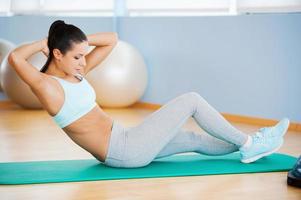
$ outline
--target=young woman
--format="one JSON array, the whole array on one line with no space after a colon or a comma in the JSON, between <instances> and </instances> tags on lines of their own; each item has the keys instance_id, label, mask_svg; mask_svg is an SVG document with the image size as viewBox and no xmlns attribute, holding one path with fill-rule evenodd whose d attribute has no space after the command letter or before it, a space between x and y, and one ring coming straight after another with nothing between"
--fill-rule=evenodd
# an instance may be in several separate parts
<instances>
[{"instance_id":1,"label":"young woman","mask_svg":"<svg viewBox=\"0 0 301 200\"><path fill-rule=\"evenodd\" d=\"M145 118L142 123L134 127L125 128L110 117L95 103L95 92L91 86L84 77L108 55L117 43L118 39L116 33L99 33L86 36L80 29L73 25L57 20L50 26L48 38L18 47L9 56L9 62L23 81L28 84L33 92L38 98L46 111L52 116L54 120L74 142L89 152L96 158L107 166L128 168L148 165L153 159L184 152L195 152L208 155L224 155L237 151L241 152L241 161L245 163L253 162L262 157L270 154L279 149L283 142L283 137L289 125L289 120L285 118L273 127L262 128L255 134L250 136L238 130L227 121L196 92L188 92L173 99L156 111ZM41 51L49 57L45 65L40 72L27 61L30 56ZM189 117L193 117L201 128L209 134L200 134L190 131L185 131L181 129ZM95 46L93 51L87 53L89 45Z\"/></svg>"}]
</instances>

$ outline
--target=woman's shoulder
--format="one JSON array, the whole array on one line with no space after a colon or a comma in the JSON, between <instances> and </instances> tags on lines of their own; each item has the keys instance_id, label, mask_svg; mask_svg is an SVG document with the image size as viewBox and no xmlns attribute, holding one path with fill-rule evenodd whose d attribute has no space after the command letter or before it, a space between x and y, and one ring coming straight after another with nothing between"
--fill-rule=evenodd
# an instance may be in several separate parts
<instances>
[{"instance_id":1,"label":"woman's shoulder","mask_svg":"<svg viewBox=\"0 0 301 200\"><path fill-rule=\"evenodd\" d=\"M64 91L62 87L60 87L59 83L51 75L43 74L43 79L38 87L31 89L32 91L39 100L45 110L52 116L54 116L59 110L62 106L64 102Z\"/></svg>"}]
</instances>

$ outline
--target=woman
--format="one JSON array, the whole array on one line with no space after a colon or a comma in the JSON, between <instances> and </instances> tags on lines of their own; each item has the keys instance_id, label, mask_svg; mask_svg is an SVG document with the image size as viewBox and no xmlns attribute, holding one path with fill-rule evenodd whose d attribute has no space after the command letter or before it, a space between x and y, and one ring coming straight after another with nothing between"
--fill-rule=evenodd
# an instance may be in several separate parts
<instances>
[{"instance_id":1,"label":"woman","mask_svg":"<svg viewBox=\"0 0 301 200\"><path fill-rule=\"evenodd\" d=\"M126 128L116 122L101 109L95 102L95 92L84 76L105 59L117 43L118 39L116 33L99 33L86 36L80 29L70 24L66 24L62 21L58 20L51 25L47 39L20 46L9 55L9 62L23 81L28 84L33 92L38 98L46 111L52 116L54 120L74 142L89 152L96 158L107 166L128 168L145 166L154 159L184 152L195 152L208 155L223 155L238 151L242 154L241 161L245 163L253 162L262 157L270 154L279 149L283 142L283 137L289 125L288 119L284 119L275 126L260 129L256 134L250 136L236 129L227 121L197 93L193 92L186 93L172 100L150 115L140 124L134 127ZM30 56L41 51L49 57L45 65L40 72L27 61ZM195 132L180 130L189 117L193 117L199 126L206 131L208 135L193 133ZM89 46L95 46L93 51L87 53Z\"/></svg>"}]
</instances>

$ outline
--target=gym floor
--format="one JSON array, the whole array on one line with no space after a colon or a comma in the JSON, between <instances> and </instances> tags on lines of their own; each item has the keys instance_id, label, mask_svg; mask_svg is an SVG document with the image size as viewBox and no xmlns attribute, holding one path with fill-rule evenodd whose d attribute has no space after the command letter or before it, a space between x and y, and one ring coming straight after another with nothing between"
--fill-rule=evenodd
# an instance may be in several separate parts
<instances>
[{"instance_id":1,"label":"gym floor","mask_svg":"<svg viewBox=\"0 0 301 200\"><path fill-rule=\"evenodd\" d=\"M128 199L132 200L137 199L154 199L158 200L163 199L232 199L256 199L267 200L265 199L297 200L301 200L301 189L287 186L286 181L287 172L275 172L271 173L263 173L228 175L200 176L194 176L163 178L131 179L104 181L77 182L10 186L0 186L0 196L2 200L19 199L28 199L32 200L37 199L54 199L58 200L77 199L120 199L124 200ZM25 110L14 104L9 103L0 105L0 162L27 161L71 159L85 159L93 157L71 141L63 132L59 127L55 125L50 116L44 110ZM145 109L133 106L125 109L103 109L116 120L125 126L133 126L139 123L149 114L155 110ZM297 157L301 152L301 132L289 131L285 137L285 143L280 152L289 154ZM253 125L231 123L236 127L249 134L261 128ZM202 131L197 125L191 117L183 128L201 132Z\"/></svg>"}]
</instances>

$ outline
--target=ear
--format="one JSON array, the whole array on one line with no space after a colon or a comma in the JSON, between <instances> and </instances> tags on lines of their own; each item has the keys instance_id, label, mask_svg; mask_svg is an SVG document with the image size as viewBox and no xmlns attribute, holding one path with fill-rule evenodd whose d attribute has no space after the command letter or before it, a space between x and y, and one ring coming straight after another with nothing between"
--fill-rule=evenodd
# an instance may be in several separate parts
<instances>
[{"instance_id":1,"label":"ear","mask_svg":"<svg viewBox=\"0 0 301 200\"><path fill-rule=\"evenodd\" d=\"M62 60L60 59L64 56L63 55L59 49L53 49L53 55L55 59Z\"/></svg>"}]
</instances>

